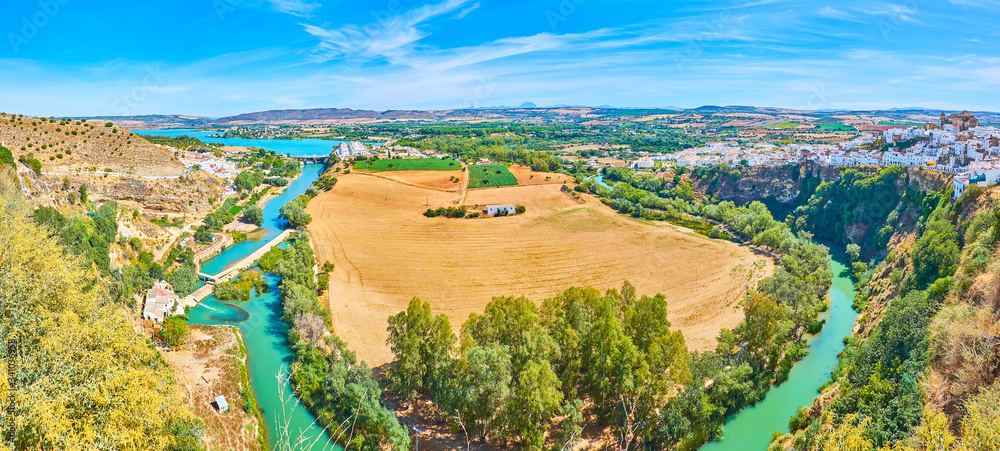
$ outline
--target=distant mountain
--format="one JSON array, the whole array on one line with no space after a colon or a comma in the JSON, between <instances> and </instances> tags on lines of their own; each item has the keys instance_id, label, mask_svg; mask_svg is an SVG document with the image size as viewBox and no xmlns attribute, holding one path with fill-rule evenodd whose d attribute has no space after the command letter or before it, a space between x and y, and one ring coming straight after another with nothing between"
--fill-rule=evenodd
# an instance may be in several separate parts
<instances>
[{"instance_id":1,"label":"distant mountain","mask_svg":"<svg viewBox=\"0 0 1000 451\"><path fill-rule=\"evenodd\" d=\"M213 120L207 117L184 115L145 115L143 116L109 116L77 117L72 119L78 120L85 119L92 122L113 122L119 125L129 127L140 127L144 126L166 128L187 128L200 127Z\"/></svg>"}]
</instances>

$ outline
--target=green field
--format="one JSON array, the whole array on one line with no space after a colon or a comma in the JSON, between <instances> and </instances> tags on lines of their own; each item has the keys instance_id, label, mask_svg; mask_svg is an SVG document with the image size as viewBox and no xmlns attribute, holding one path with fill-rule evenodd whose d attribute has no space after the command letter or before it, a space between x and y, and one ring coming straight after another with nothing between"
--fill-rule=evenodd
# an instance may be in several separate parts
<instances>
[{"instance_id":1,"label":"green field","mask_svg":"<svg viewBox=\"0 0 1000 451\"><path fill-rule=\"evenodd\" d=\"M423 159L389 159L370 161L364 160L360 160L355 163L355 168L361 170L369 170L378 172L383 171L410 171L433 170L439 171L454 170L461 170L462 166L458 161L451 159L421 158Z\"/></svg>"},{"instance_id":2,"label":"green field","mask_svg":"<svg viewBox=\"0 0 1000 451\"><path fill-rule=\"evenodd\" d=\"M846 125L840 124L818 124L817 128L821 130L836 131L857 131L854 127Z\"/></svg>"},{"instance_id":3,"label":"green field","mask_svg":"<svg viewBox=\"0 0 1000 451\"><path fill-rule=\"evenodd\" d=\"M244 208L244 206L241 206L235 205L228 209L229 214L233 215L234 216L240 213Z\"/></svg>"},{"instance_id":4,"label":"green field","mask_svg":"<svg viewBox=\"0 0 1000 451\"><path fill-rule=\"evenodd\" d=\"M768 126L766 128L783 129L793 129L798 127L800 125L797 123L788 121L784 121L779 123Z\"/></svg>"},{"instance_id":5,"label":"green field","mask_svg":"<svg viewBox=\"0 0 1000 451\"><path fill-rule=\"evenodd\" d=\"M470 178L469 189L492 187L509 186L518 186L517 178L503 165L475 165L470 167Z\"/></svg>"}]
</instances>

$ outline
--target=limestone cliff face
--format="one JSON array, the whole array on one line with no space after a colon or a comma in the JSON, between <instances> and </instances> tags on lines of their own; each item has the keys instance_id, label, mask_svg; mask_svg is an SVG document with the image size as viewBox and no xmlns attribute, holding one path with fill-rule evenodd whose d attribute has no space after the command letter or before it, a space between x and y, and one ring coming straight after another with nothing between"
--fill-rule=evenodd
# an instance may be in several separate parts
<instances>
[{"instance_id":1,"label":"limestone cliff face","mask_svg":"<svg viewBox=\"0 0 1000 451\"><path fill-rule=\"evenodd\" d=\"M781 167L737 167L730 170L740 171L739 177L723 174L716 176L699 177L688 174L683 177L692 183L698 193L705 195L715 195L721 200L727 200L741 205L756 201L765 201L770 198L788 208L792 208L798 203L804 202L822 180L839 180L844 170L853 169L869 175L877 173L881 168L869 166L855 167L831 166L810 162L799 165L792 165ZM940 189L951 185L951 175L917 168L906 168L910 183L916 183L919 190L924 191Z\"/></svg>"}]
</instances>

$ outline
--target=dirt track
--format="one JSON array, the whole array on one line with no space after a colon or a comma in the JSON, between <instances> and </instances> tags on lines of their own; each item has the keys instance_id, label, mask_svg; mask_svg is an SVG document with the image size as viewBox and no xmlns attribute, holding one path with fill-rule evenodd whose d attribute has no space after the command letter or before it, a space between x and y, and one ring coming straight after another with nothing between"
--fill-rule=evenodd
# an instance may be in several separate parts
<instances>
[{"instance_id":1,"label":"dirt track","mask_svg":"<svg viewBox=\"0 0 1000 451\"><path fill-rule=\"evenodd\" d=\"M465 206L513 202L527 207L528 213L516 217L477 219L424 218L421 213L430 207L453 205L454 193L423 189L375 177L351 175L341 177L335 189L312 200L307 211L315 218L309 228L320 261L332 261L336 266L330 285L330 302L336 332L368 363L377 366L391 361L391 353L385 343L387 318L403 310L414 295L431 303L434 312L448 315L456 331L472 312L481 312L493 296L524 295L538 302L573 286L590 286L603 290L620 287L625 280L632 281L640 294L666 294L671 321L683 330L689 347L694 350L712 349L720 327L733 327L743 318L736 306L750 279L771 272L771 263L753 264L761 259L735 244L710 240L677 230L672 225L641 223L619 215L590 196L582 206L560 191L559 184L470 191Z\"/></svg>"}]
</instances>

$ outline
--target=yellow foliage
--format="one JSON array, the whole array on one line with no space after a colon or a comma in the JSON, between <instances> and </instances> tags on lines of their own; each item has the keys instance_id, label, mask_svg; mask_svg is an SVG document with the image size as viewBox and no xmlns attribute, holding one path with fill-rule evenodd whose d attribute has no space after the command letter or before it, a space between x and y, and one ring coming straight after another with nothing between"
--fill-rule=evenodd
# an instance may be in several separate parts
<instances>
[{"instance_id":1,"label":"yellow foliage","mask_svg":"<svg viewBox=\"0 0 1000 451\"><path fill-rule=\"evenodd\" d=\"M103 281L91 279L76 259L65 256L55 241L32 224L22 200L12 189L0 193L0 347L5 348L8 340L16 341L20 348L17 364L17 387L13 393L5 380L0 386L0 400L4 407L14 395L16 440L6 445L19 449L165 449L175 442L171 429L183 424L192 424L196 420L183 406L169 368L148 340L134 331L124 311L111 303ZM4 351L0 365L6 371L8 357ZM9 418L4 418L4 426L10 428Z\"/></svg>"},{"instance_id":2,"label":"yellow foliage","mask_svg":"<svg viewBox=\"0 0 1000 451\"><path fill-rule=\"evenodd\" d=\"M863 436L864 431L869 427L871 421L869 417L859 422L856 415L852 414L845 417L843 421L839 426L832 428L823 434L819 442L822 446L823 451L872 451L874 448L873 444Z\"/></svg>"},{"instance_id":3,"label":"yellow foliage","mask_svg":"<svg viewBox=\"0 0 1000 451\"><path fill-rule=\"evenodd\" d=\"M948 417L929 403L925 407L924 412L923 425L920 427L918 436L923 449L927 451L949 451L957 438L950 431L948 427Z\"/></svg>"},{"instance_id":4,"label":"yellow foliage","mask_svg":"<svg viewBox=\"0 0 1000 451\"><path fill-rule=\"evenodd\" d=\"M991 386L984 387L979 394L972 398L967 404L967 416L963 419L962 436L963 445L959 448L964 451L995 451L1000 449L1000 383L995 383Z\"/></svg>"}]
</instances>

